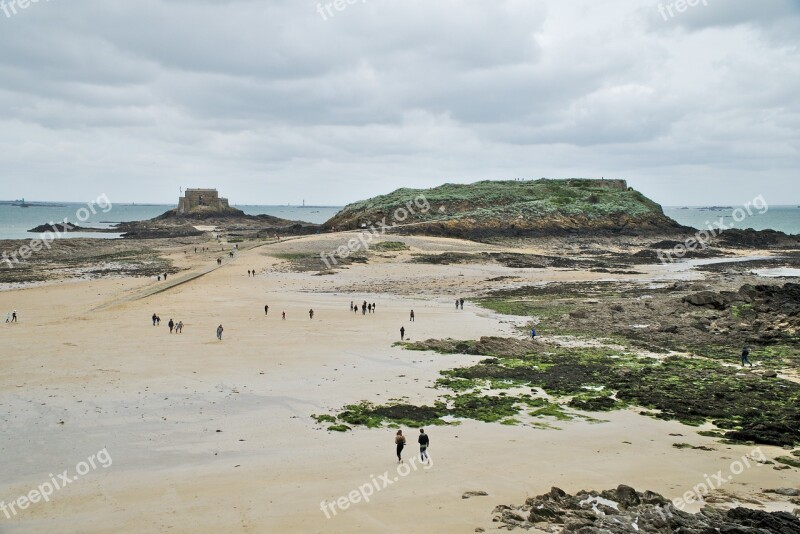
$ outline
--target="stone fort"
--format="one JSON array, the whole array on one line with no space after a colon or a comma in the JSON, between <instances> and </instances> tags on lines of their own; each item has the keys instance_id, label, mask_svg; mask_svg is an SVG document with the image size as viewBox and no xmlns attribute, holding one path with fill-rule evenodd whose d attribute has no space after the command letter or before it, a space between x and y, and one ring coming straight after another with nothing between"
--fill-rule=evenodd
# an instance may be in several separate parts
<instances>
[{"instance_id":1,"label":"stone fort","mask_svg":"<svg viewBox=\"0 0 800 534\"><path fill-rule=\"evenodd\" d=\"M202 211L224 212L231 211L229 204L228 199L219 197L217 189L194 189L190 188L185 191L183 197L180 197L177 210L178 214L188 214L193 212Z\"/></svg>"}]
</instances>

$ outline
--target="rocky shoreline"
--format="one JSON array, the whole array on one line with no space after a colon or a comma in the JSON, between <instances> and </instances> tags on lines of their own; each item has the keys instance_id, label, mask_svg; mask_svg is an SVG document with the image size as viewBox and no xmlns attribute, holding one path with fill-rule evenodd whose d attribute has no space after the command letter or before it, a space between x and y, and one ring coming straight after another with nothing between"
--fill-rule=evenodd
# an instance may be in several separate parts
<instances>
[{"instance_id":1,"label":"rocky shoreline","mask_svg":"<svg viewBox=\"0 0 800 534\"><path fill-rule=\"evenodd\" d=\"M673 533L694 534L728 533L733 534L800 534L800 509L796 510L795 515L784 512L768 512L739 506L728 509L721 509L705 506L699 513L693 514L681 510L664 497L652 491L638 492L630 486L620 485L616 489L603 491L582 491L572 496L556 486L548 493L527 499L523 506L500 505L494 509L494 521L509 530L520 528L526 530L536 528L540 531L551 533L600 534L669 534Z\"/></svg>"}]
</instances>

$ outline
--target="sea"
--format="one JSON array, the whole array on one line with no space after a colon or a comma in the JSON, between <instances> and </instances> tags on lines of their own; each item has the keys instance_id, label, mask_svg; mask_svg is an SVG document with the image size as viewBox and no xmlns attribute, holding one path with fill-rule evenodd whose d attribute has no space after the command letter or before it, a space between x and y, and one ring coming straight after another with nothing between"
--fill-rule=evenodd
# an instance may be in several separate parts
<instances>
[{"instance_id":1,"label":"sea","mask_svg":"<svg viewBox=\"0 0 800 534\"><path fill-rule=\"evenodd\" d=\"M175 205L141 204L114 204L106 211L97 206L93 206L95 213L84 203L76 203L36 202L28 201L29 207L21 207L10 202L0 202L0 239L35 239L41 236L27 231L42 224L63 222L65 218L72 224L84 227L101 228L111 228L114 223L147 220L158 216L175 207ZM238 205L234 206L249 215L265 214L290 220L296 220L320 224L326 222L343 208L336 206L274 206ZM92 233L70 232L62 233L62 237L81 237L105 239L121 237L119 233Z\"/></svg>"},{"instance_id":2,"label":"sea","mask_svg":"<svg viewBox=\"0 0 800 534\"><path fill-rule=\"evenodd\" d=\"M749 212L742 206L690 207L664 207L664 213L681 224L700 229L717 228L724 223L726 229L734 228L738 229L773 230L779 231L789 234L800 234L800 206L767 206L761 205L761 209L750 207Z\"/></svg>"},{"instance_id":3,"label":"sea","mask_svg":"<svg viewBox=\"0 0 800 534\"><path fill-rule=\"evenodd\" d=\"M175 205L143 204L114 204L106 212L94 205L94 213L83 203L28 202L29 207L21 207L10 202L0 202L0 239L34 239L41 236L27 231L34 227L52 222L63 222L65 218L71 223L86 227L109 228L115 223L151 219L171 209ZM664 207L665 214L682 224L701 229L713 225L721 220L729 228L752 228L758 230L772 229L791 234L800 234L800 206L772 206L759 210L751 208L752 215L742 212L735 213L736 207L719 206L715 207ZM265 214L290 220L297 220L320 224L325 222L341 210L341 206L286 206L239 205L235 207L251 215ZM63 237L118 238L119 233L91 233L71 232L62 234Z\"/></svg>"}]
</instances>

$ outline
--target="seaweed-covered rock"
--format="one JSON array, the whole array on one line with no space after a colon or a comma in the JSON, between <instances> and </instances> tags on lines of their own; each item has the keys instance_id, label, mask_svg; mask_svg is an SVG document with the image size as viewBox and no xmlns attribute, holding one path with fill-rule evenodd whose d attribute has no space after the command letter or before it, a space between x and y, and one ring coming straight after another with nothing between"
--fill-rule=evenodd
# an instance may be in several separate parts
<instances>
[{"instance_id":1,"label":"seaweed-covered rock","mask_svg":"<svg viewBox=\"0 0 800 534\"><path fill-rule=\"evenodd\" d=\"M662 496L650 491L640 493L628 486L620 485L617 489L600 492L579 492L575 497L555 488L546 494L527 500L522 510L529 509L527 524L520 521L520 508L503 506L504 513L495 519L510 529L519 527L530 530L535 524L560 525L560 529L547 528L549 532L584 534L670 534L674 533L695 534L725 533L730 534L800 534L800 520L785 512L771 513L741 507L726 511L722 511L706 506L697 514L690 514L677 509Z\"/></svg>"}]
</instances>

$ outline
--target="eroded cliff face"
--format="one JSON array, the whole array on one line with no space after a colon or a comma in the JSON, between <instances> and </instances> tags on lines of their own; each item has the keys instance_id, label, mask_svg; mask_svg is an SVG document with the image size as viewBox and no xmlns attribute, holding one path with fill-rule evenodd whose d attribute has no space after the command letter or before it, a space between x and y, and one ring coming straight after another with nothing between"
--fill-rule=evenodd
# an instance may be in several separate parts
<instances>
[{"instance_id":1,"label":"eroded cliff face","mask_svg":"<svg viewBox=\"0 0 800 534\"><path fill-rule=\"evenodd\" d=\"M325 230L351 230L381 224L396 226L397 232L475 239L508 236L556 235L582 232L596 234L625 233L633 234L650 233L668 234L686 232L686 228L664 215L662 207L635 190L629 189L624 181L572 179L568 180L541 180L532 181L479 182L474 184L449 184L426 190L401 189L389 194L348 205L324 225Z\"/></svg>"}]
</instances>

